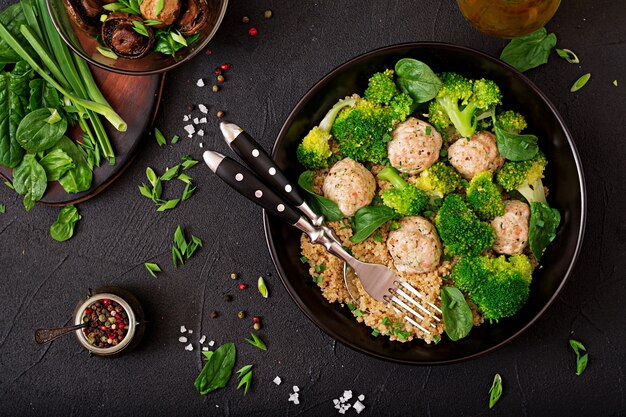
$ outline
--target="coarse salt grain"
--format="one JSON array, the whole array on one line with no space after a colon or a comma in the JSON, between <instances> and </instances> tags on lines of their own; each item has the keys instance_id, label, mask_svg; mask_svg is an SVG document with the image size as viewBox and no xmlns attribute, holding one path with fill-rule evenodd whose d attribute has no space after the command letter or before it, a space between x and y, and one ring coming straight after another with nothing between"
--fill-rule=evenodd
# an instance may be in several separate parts
<instances>
[{"instance_id":1,"label":"coarse salt grain","mask_svg":"<svg viewBox=\"0 0 626 417\"><path fill-rule=\"evenodd\" d=\"M299 393L299 387L294 385L292 389L293 389L293 391L297 393L298 391Z\"/></svg>"},{"instance_id":2,"label":"coarse salt grain","mask_svg":"<svg viewBox=\"0 0 626 417\"><path fill-rule=\"evenodd\" d=\"M193 120L194 125L195 124L199 124L200 120L199 122L199 118L195 117Z\"/></svg>"},{"instance_id":3,"label":"coarse salt grain","mask_svg":"<svg viewBox=\"0 0 626 417\"><path fill-rule=\"evenodd\" d=\"M199 131L198 129L197 135L200 136L204 136L204 132L201 128Z\"/></svg>"},{"instance_id":4,"label":"coarse salt grain","mask_svg":"<svg viewBox=\"0 0 626 417\"><path fill-rule=\"evenodd\" d=\"M335 406L338 406L339 402L339 400L337 399L333 399L333 404L334 402Z\"/></svg>"},{"instance_id":5,"label":"coarse salt grain","mask_svg":"<svg viewBox=\"0 0 626 417\"><path fill-rule=\"evenodd\" d=\"M299 394L297 393L291 393L293 394L289 394L289 399L287 400L292 402L298 400Z\"/></svg>"},{"instance_id":6,"label":"coarse salt grain","mask_svg":"<svg viewBox=\"0 0 626 417\"><path fill-rule=\"evenodd\" d=\"M207 119L206 117L202 117L201 119L200 117L200 123L207 123Z\"/></svg>"},{"instance_id":7,"label":"coarse salt grain","mask_svg":"<svg viewBox=\"0 0 626 417\"><path fill-rule=\"evenodd\" d=\"M359 401L363 401L365 400L365 396L362 394L357 397Z\"/></svg>"},{"instance_id":8,"label":"coarse salt grain","mask_svg":"<svg viewBox=\"0 0 626 417\"><path fill-rule=\"evenodd\" d=\"M199 103L198 108L202 113L206 114L208 113L208 109L204 104L200 104Z\"/></svg>"},{"instance_id":9,"label":"coarse salt grain","mask_svg":"<svg viewBox=\"0 0 626 417\"><path fill-rule=\"evenodd\" d=\"M191 334L193 333L193 330L188 330L188 333Z\"/></svg>"},{"instance_id":10,"label":"coarse salt grain","mask_svg":"<svg viewBox=\"0 0 626 417\"><path fill-rule=\"evenodd\" d=\"M203 344L205 342L206 338L205 334L204 336L203 334L199 341L200 344Z\"/></svg>"},{"instance_id":11,"label":"coarse salt grain","mask_svg":"<svg viewBox=\"0 0 626 417\"><path fill-rule=\"evenodd\" d=\"M204 87L205 83L204 83L203 79L198 79L198 81L196 83L197 86L200 87Z\"/></svg>"},{"instance_id":12,"label":"coarse salt grain","mask_svg":"<svg viewBox=\"0 0 626 417\"><path fill-rule=\"evenodd\" d=\"M277 386L281 384L282 381L280 377L278 376L276 376L273 381Z\"/></svg>"},{"instance_id":13,"label":"coarse salt grain","mask_svg":"<svg viewBox=\"0 0 626 417\"><path fill-rule=\"evenodd\" d=\"M353 407L357 413L358 414L359 414L365 409L365 405L363 405L360 401L356 401L353 406Z\"/></svg>"},{"instance_id":14,"label":"coarse salt grain","mask_svg":"<svg viewBox=\"0 0 626 417\"><path fill-rule=\"evenodd\" d=\"M345 398L345 400L348 400L352 398L352 391L350 390L345 390L343 394L343 398Z\"/></svg>"},{"instance_id":15,"label":"coarse salt grain","mask_svg":"<svg viewBox=\"0 0 626 417\"><path fill-rule=\"evenodd\" d=\"M207 347L202 347L202 351L207 352L205 351L209 351L209 348Z\"/></svg>"},{"instance_id":16,"label":"coarse salt grain","mask_svg":"<svg viewBox=\"0 0 626 417\"><path fill-rule=\"evenodd\" d=\"M203 143L200 143L199 146L201 148L203 148Z\"/></svg>"},{"instance_id":17,"label":"coarse salt grain","mask_svg":"<svg viewBox=\"0 0 626 417\"><path fill-rule=\"evenodd\" d=\"M193 346L190 342L189 344L185 346L185 350L189 351L193 351Z\"/></svg>"},{"instance_id":18,"label":"coarse salt grain","mask_svg":"<svg viewBox=\"0 0 626 417\"><path fill-rule=\"evenodd\" d=\"M187 341L187 338L183 336L182 336L178 338L179 342L184 343L188 342Z\"/></svg>"},{"instance_id":19,"label":"coarse salt grain","mask_svg":"<svg viewBox=\"0 0 626 417\"><path fill-rule=\"evenodd\" d=\"M184 126L184 130L189 134L191 135L191 134L195 133L195 127L191 124L187 124L189 125Z\"/></svg>"},{"instance_id":20,"label":"coarse salt grain","mask_svg":"<svg viewBox=\"0 0 626 417\"><path fill-rule=\"evenodd\" d=\"M190 120L190 116L188 115L184 115L183 117L183 121L185 121L185 122Z\"/></svg>"},{"instance_id":21,"label":"coarse salt grain","mask_svg":"<svg viewBox=\"0 0 626 417\"><path fill-rule=\"evenodd\" d=\"M186 327L185 326L181 326L180 328L180 332L183 333L187 331Z\"/></svg>"},{"instance_id":22,"label":"coarse salt grain","mask_svg":"<svg viewBox=\"0 0 626 417\"><path fill-rule=\"evenodd\" d=\"M214 346L215 342L212 340L208 343L210 347Z\"/></svg>"}]
</instances>

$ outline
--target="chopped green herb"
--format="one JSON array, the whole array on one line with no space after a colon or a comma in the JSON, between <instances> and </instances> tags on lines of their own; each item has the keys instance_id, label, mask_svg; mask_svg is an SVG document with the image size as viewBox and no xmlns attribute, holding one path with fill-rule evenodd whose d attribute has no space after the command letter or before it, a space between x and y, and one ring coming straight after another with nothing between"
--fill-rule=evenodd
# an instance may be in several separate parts
<instances>
[{"instance_id":1,"label":"chopped green herb","mask_svg":"<svg viewBox=\"0 0 626 417\"><path fill-rule=\"evenodd\" d=\"M168 181L173 179L177 177L181 166L180 164L172 167L168 169L167 170L160 178L163 181Z\"/></svg>"},{"instance_id":2,"label":"chopped green herb","mask_svg":"<svg viewBox=\"0 0 626 417\"><path fill-rule=\"evenodd\" d=\"M425 130L425 134L427 135L431 135L432 131L432 130L431 126L427 126Z\"/></svg>"},{"instance_id":3,"label":"chopped green herb","mask_svg":"<svg viewBox=\"0 0 626 417\"><path fill-rule=\"evenodd\" d=\"M247 342L256 347L262 350L267 351L267 349L266 345L258 336L253 333L251 333L251 335L252 339L245 339Z\"/></svg>"},{"instance_id":4,"label":"chopped green herb","mask_svg":"<svg viewBox=\"0 0 626 417\"><path fill-rule=\"evenodd\" d=\"M383 238L381 233L375 233L372 237L372 239L376 242L382 242Z\"/></svg>"},{"instance_id":5,"label":"chopped green herb","mask_svg":"<svg viewBox=\"0 0 626 417\"><path fill-rule=\"evenodd\" d=\"M251 384L252 376L252 370L251 372L252 365L246 365L237 371L238 377L240 381L237 387L237 389L238 389L245 385L244 391L244 395L246 395L249 388Z\"/></svg>"},{"instance_id":6,"label":"chopped green herb","mask_svg":"<svg viewBox=\"0 0 626 417\"><path fill-rule=\"evenodd\" d=\"M355 309L355 308L354 304L350 303L348 303L347 306L351 312L352 311Z\"/></svg>"},{"instance_id":7,"label":"chopped green herb","mask_svg":"<svg viewBox=\"0 0 626 417\"><path fill-rule=\"evenodd\" d=\"M157 209L158 213L166 210L172 209L176 207L180 201L180 199L170 199L159 205Z\"/></svg>"},{"instance_id":8,"label":"chopped green herb","mask_svg":"<svg viewBox=\"0 0 626 417\"><path fill-rule=\"evenodd\" d=\"M580 61L576 54L572 51L568 49L563 49L555 48L556 52L558 56L564 59L568 62L572 64L576 64L580 63Z\"/></svg>"},{"instance_id":9,"label":"chopped green herb","mask_svg":"<svg viewBox=\"0 0 626 417\"><path fill-rule=\"evenodd\" d=\"M159 145L160 146L166 145L166 139L162 133L158 128L155 128L154 131L155 138L157 142Z\"/></svg>"},{"instance_id":10,"label":"chopped green herb","mask_svg":"<svg viewBox=\"0 0 626 417\"><path fill-rule=\"evenodd\" d=\"M490 395L489 404L489 409L493 408L500 398L502 393L502 380L500 374L496 373L491 387L489 391Z\"/></svg>"},{"instance_id":11,"label":"chopped green herb","mask_svg":"<svg viewBox=\"0 0 626 417\"><path fill-rule=\"evenodd\" d=\"M156 272L160 272L162 271L158 264L146 262L144 265L152 277L156 278Z\"/></svg>"},{"instance_id":12,"label":"chopped green herb","mask_svg":"<svg viewBox=\"0 0 626 417\"><path fill-rule=\"evenodd\" d=\"M312 281L316 283L320 283L322 282L322 278L318 276L312 276Z\"/></svg>"},{"instance_id":13,"label":"chopped green herb","mask_svg":"<svg viewBox=\"0 0 626 417\"><path fill-rule=\"evenodd\" d=\"M148 37L150 37L149 33L147 29L144 24L140 21L132 19L133 29L136 33L138 33L143 36Z\"/></svg>"},{"instance_id":14,"label":"chopped green herb","mask_svg":"<svg viewBox=\"0 0 626 417\"><path fill-rule=\"evenodd\" d=\"M177 179L187 184L191 184L192 178L187 175L187 174L182 173L178 175Z\"/></svg>"},{"instance_id":15,"label":"chopped green herb","mask_svg":"<svg viewBox=\"0 0 626 417\"><path fill-rule=\"evenodd\" d=\"M302 262L303 264L308 262L308 258L304 256L300 257L301 264Z\"/></svg>"},{"instance_id":16,"label":"chopped green herb","mask_svg":"<svg viewBox=\"0 0 626 417\"><path fill-rule=\"evenodd\" d=\"M440 156L445 158L448 154L448 151L444 149L441 149L440 152Z\"/></svg>"},{"instance_id":17,"label":"chopped green herb","mask_svg":"<svg viewBox=\"0 0 626 417\"><path fill-rule=\"evenodd\" d=\"M195 191L196 191L197 187L194 187L190 181L185 187L182 197L182 201L184 201L191 197Z\"/></svg>"},{"instance_id":18,"label":"chopped green herb","mask_svg":"<svg viewBox=\"0 0 626 417\"><path fill-rule=\"evenodd\" d=\"M163 24L163 22L158 20L148 19L146 20L144 20L143 23L147 26L155 26Z\"/></svg>"},{"instance_id":19,"label":"chopped green herb","mask_svg":"<svg viewBox=\"0 0 626 417\"><path fill-rule=\"evenodd\" d=\"M618 81L617 80L613 80L613 84L616 88L618 85Z\"/></svg>"},{"instance_id":20,"label":"chopped green herb","mask_svg":"<svg viewBox=\"0 0 626 417\"><path fill-rule=\"evenodd\" d=\"M188 155L186 155L182 157L183 162L182 163L183 170L186 170L194 166L200 162L196 160L195 160L191 157Z\"/></svg>"},{"instance_id":21,"label":"chopped green herb","mask_svg":"<svg viewBox=\"0 0 626 417\"><path fill-rule=\"evenodd\" d=\"M154 171L151 167L147 167L146 170L146 175L151 185L154 187L157 181L157 177L155 172Z\"/></svg>"},{"instance_id":22,"label":"chopped green herb","mask_svg":"<svg viewBox=\"0 0 626 417\"><path fill-rule=\"evenodd\" d=\"M577 366L576 373L579 377L583 373L587 366L588 360L588 353L581 355L582 352L586 352L585 346L580 342L570 338L569 343L576 355L576 364Z\"/></svg>"},{"instance_id":23,"label":"chopped green herb","mask_svg":"<svg viewBox=\"0 0 626 417\"><path fill-rule=\"evenodd\" d=\"M171 144L176 144L180 140L180 136L178 135L174 135L171 140Z\"/></svg>"},{"instance_id":24,"label":"chopped green herb","mask_svg":"<svg viewBox=\"0 0 626 417\"><path fill-rule=\"evenodd\" d=\"M99 53L105 57L116 60L118 57L111 49L104 47L100 46L97 46L96 49Z\"/></svg>"},{"instance_id":25,"label":"chopped green herb","mask_svg":"<svg viewBox=\"0 0 626 417\"><path fill-rule=\"evenodd\" d=\"M264 298L268 298L269 293L263 277L259 277L258 280L258 289L261 294Z\"/></svg>"},{"instance_id":26,"label":"chopped green herb","mask_svg":"<svg viewBox=\"0 0 626 417\"><path fill-rule=\"evenodd\" d=\"M187 41L183 35L177 30L174 31L170 32L171 38L176 42L180 44L180 45L187 46Z\"/></svg>"},{"instance_id":27,"label":"chopped green herb","mask_svg":"<svg viewBox=\"0 0 626 417\"><path fill-rule=\"evenodd\" d=\"M157 0L155 7L155 16L159 17L164 7L164 0Z\"/></svg>"},{"instance_id":28,"label":"chopped green herb","mask_svg":"<svg viewBox=\"0 0 626 417\"><path fill-rule=\"evenodd\" d=\"M400 224L397 222L392 222L389 227L390 232L391 231L394 231L400 229Z\"/></svg>"},{"instance_id":29,"label":"chopped green herb","mask_svg":"<svg viewBox=\"0 0 626 417\"><path fill-rule=\"evenodd\" d=\"M315 267L315 272L317 273L321 273L325 271L326 270L326 266L324 265L318 265L316 266Z\"/></svg>"},{"instance_id":30,"label":"chopped green herb","mask_svg":"<svg viewBox=\"0 0 626 417\"><path fill-rule=\"evenodd\" d=\"M14 187L11 182L7 181L4 181L4 184L9 188L13 190L14 190Z\"/></svg>"},{"instance_id":31,"label":"chopped green herb","mask_svg":"<svg viewBox=\"0 0 626 417\"><path fill-rule=\"evenodd\" d=\"M372 336L376 337L380 335L380 331L377 329L373 329L373 331L371 333Z\"/></svg>"},{"instance_id":32,"label":"chopped green herb","mask_svg":"<svg viewBox=\"0 0 626 417\"><path fill-rule=\"evenodd\" d=\"M357 317L361 317L363 314L361 310L359 309L355 309L353 312L353 314Z\"/></svg>"},{"instance_id":33,"label":"chopped green herb","mask_svg":"<svg viewBox=\"0 0 626 417\"><path fill-rule=\"evenodd\" d=\"M434 344L437 345L441 340L440 336L438 335L434 335L432 341L433 339Z\"/></svg>"},{"instance_id":34,"label":"chopped green herb","mask_svg":"<svg viewBox=\"0 0 626 417\"><path fill-rule=\"evenodd\" d=\"M426 217L431 217L433 215L433 211L427 210L428 211L424 211L423 214Z\"/></svg>"},{"instance_id":35,"label":"chopped green herb","mask_svg":"<svg viewBox=\"0 0 626 417\"><path fill-rule=\"evenodd\" d=\"M172 246L172 258L173 266L176 268L184 263L182 255L179 249L174 246Z\"/></svg>"},{"instance_id":36,"label":"chopped green herb","mask_svg":"<svg viewBox=\"0 0 626 417\"><path fill-rule=\"evenodd\" d=\"M6 212L6 206L4 204L0 204L0 214L5 214Z\"/></svg>"},{"instance_id":37,"label":"chopped green herb","mask_svg":"<svg viewBox=\"0 0 626 417\"><path fill-rule=\"evenodd\" d=\"M575 92L579 90L586 85L590 78L591 78L591 74L590 73L586 73L576 80L570 89L570 92Z\"/></svg>"}]
</instances>

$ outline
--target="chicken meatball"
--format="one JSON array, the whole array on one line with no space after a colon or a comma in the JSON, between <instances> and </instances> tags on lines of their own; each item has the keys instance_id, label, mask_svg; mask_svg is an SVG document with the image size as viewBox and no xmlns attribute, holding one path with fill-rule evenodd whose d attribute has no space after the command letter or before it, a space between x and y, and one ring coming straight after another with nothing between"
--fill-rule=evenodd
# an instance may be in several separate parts
<instances>
[{"instance_id":1,"label":"chicken meatball","mask_svg":"<svg viewBox=\"0 0 626 417\"><path fill-rule=\"evenodd\" d=\"M388 157L392 166L402 172L413 174L419 173L430 167L438 159L442 144L442 136L429 124L416 118L411 117L404 122L397 125L392 134L393 139L388 144Z\"/></svg>"},{"instance_id":2,"label":"chicken meatball","mask_svg":"<svg viewBox=\"0 0 626 417\"><path fill-rule=\"evenodd\" d=\"M181 10L181 0L163 0L163 6L157 16L157 5L160 0L143 0L140 5L140 9L143 19L159 21L162 23L151 26L156 29L160 29L165 28L173 24L177 19Z\"/></svg>"},{"instance_id":3,"label":"chicken meatball","mask_svg":"<svg viewBox=\"0 0 626 417\"><path fill-rule=\"evenodd\" d=\"M501 168L504 162L504 158L500 155L497 146L495 137L491 132L482 131L473 135L469 140L462 138L453 143L448 149L448 155L450 164L466 179L470 180L478 173L486 171L494 173Z\"/></svg>"},{"instance_id":4,"label":"chicken meatball","mask_svg":"<svg viewBox=\"0 0 626 417\"><path fill-rule=\"evenodd\" d=\"M396 230L390 232L387 241L387 246L390 254L393 259L396 269L401 272L412 273L424 273L433 271L439 264L442 250L441 243L434 226L426 219L420 216L403 217L399 222L400 227Z\"/></svg>"},{"instance_id":5,"label":"chicken meatball","mask_svg":"<svg viewBox=\"0 0 626 417\"><path fill-rule=\"evenodd\" d=\"M362 165L349 158L346 158L333 165L323 184L323 192L326 197L337 203L340 210L347 217L351 216L359 209L370 204L374 198L376 187L376 181L372 173Z\"/></svg>"},{"instance_id":6,"label":"chicken meatball","mask_svg":"<svg viewBox=\"0 0 626 417\"><path fill-rule=\"evenodd\" d=\"M491 225L495 229L496 235L496 240L493 246L493 250L501 254L511 255L520 254L528 243L528 236L530 209L528 205L518 200L507 200L505 203L505 213L501 216L497 217L491 221Z\"/></svg>"}]
</instances>

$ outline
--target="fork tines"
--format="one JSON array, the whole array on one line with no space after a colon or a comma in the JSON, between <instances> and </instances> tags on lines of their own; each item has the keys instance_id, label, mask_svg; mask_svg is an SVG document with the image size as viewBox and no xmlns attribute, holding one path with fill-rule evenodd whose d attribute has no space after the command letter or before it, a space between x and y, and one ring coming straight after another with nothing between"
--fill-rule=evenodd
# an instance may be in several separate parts
<instances>
[{"instance_id":1,"label":"fork tines","mask_svg":"<svg viewBox=\"0 0 626 417\"><path fill-rule=\"evenodd\" d=\"M394 309L397 313L403 315L404 319L411 324L427 334L432 333L427 329L418 323L411 315L422 321L428 316L433 318L437 323L442 320L437 316L442 312L437 306L430 302L426 301L425 296L405 281L395 281L393 288L389 289L389 294L383 297ZM429 327L436 328L436 324L431 322ZM419 303L414 297L420 299L424 304Z\"/></svg>"}]
</instances>

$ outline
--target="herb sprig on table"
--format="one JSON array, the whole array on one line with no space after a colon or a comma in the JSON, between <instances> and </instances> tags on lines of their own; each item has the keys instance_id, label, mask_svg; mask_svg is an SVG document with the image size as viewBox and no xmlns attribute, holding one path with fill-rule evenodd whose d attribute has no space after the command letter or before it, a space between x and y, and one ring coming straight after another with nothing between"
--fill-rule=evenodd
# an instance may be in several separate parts
<instances>
[{"instance_id":1,"label":"herb sprig on table","mask_svg":"<svg viewBox=\"0 0 626 417\"><path fill-rule=\"evenodd\" d=\"M139 187L139 191L143 196L152 200L155 204L158 212L169 210L178 206L180 202L189 199L196 190L191 177L183 172L196 165L199 161L195 160L189 156L182 156L182 162L166 170L164 174L159 177L151 167L147 167L146 174L150 187L143 182ZM186 184L184 189L180 198L165 200L161 198L163 194L163 183L173 180L174 178Z\"/></svg>"},{"instance_id":2,"label":"herb sprig on table","mask_svg":"<svg viewBox=\"0 0 626 417\"><path fill-rule=\"evenodd\" d=\"M576 375L580 376L585 370L587 366L588 360L588 356L585 346L580 342L570 338L569 343L576 355ZM584 354L581 353L585 352Z\"/></svg>"}]
</instances>

